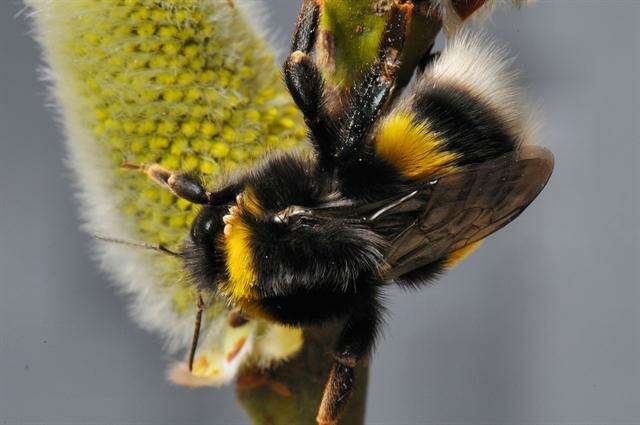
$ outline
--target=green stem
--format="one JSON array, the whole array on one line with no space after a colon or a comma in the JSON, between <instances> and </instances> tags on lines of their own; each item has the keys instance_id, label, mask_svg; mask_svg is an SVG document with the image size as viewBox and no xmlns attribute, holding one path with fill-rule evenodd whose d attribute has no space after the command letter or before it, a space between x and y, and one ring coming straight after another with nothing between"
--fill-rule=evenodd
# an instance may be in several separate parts
<instances>
[{"instance_id":1,"label":"green stem","mask_svg":"<svg viewBox=\"0 0 640 425\"><path fill-rule=\"evenodd\" d=\"M375 60L379 43L386 24L388 7L393 1L385 0L325 0L320 26L317 46L319 62L329 83L347 87L363 73ZM439 18L430 13L430 9L426 5L414 7L413 19L402 60L402 66L399 76L399 82L402 86L410 79L416 67L425 54L429 53L441 28L441 23Z\"/></svg>"}]
</instances>

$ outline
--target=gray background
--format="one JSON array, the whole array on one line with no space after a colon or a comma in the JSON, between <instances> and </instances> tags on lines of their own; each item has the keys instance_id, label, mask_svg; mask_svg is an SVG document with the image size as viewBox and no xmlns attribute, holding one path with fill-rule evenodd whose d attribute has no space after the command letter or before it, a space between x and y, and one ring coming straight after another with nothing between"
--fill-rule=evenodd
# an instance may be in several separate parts
<instances>
[{"instance_id":1,"label":"gray background","mask_svg":"<svg viewBox=\"0 0 640 425\"><path fill-rule=\"evenodd\" d=\"M542 1L530 9L498 13L491 27L501 39L508 41L525 72L534 97L541 100L547 121L544 141L556 154L557 168L547 191L506 231L501 232L436 286L418 293L390 293L391 313L385 339L376 353L371 378L367 423L404 424L640 424L640 292L638 144L640 1L603 1ZM22 8L16 0L0 0L0 350L0 423L93 424L232 424L247 422L235 403L232 387L194 391L174 387L163 379L168 358L160 352L161 340L136 328L125 313L125 303L87 257L87 240L80 232L68 173L64 168L62 134L44 105L46 89L37 77L38 49L28 35L27 19L13 16ZM290 1L272 1L272 24L287 33L292 27L295 9Z\"/></svg>"}]
</instances>

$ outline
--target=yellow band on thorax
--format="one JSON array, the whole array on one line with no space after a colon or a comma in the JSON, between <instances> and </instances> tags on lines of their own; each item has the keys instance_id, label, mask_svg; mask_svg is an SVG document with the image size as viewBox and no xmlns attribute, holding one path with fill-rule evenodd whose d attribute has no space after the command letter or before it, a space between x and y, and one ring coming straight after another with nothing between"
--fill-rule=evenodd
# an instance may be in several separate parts
<instances>
[{"instance_id":1,"label":"yellow band on thorax","mask_svg":"<svg viewBox=\"0 0 640 425\"><path fill-rule=\"evenodd\" d=\"M236 302L242 299L252 299L256 297L252 289L255 285L257 280L257 275L254 268L253 259L253 253L250 240L250 230L246 224L240 219L233 224L233 229L224 241L226 257L226 266L229 279L222 287L224 294Z\"/></svg>"}]
</instances>

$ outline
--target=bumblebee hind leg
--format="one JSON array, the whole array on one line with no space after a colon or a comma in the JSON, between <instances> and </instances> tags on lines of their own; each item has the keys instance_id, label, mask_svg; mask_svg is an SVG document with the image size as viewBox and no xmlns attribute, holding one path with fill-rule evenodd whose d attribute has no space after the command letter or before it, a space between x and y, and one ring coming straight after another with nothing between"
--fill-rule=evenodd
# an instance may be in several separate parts
<instances>
[{"instance_id":1,"label":"bumblebee hind leg","mask_svg":"<svg viewBox=\"0 0 640 425\"><path fill-rule=\"evenodd\" d=\"M376 292L372 291L368 296L358 294L359 300L345 324L334 349L334 361L324 391L317 418L318 425L332 425L337 424L352 392L355 380L355 370L360 361L366 357L372 349L379 331L383 309L377 299Z\"/></svg>"}]
</instances>

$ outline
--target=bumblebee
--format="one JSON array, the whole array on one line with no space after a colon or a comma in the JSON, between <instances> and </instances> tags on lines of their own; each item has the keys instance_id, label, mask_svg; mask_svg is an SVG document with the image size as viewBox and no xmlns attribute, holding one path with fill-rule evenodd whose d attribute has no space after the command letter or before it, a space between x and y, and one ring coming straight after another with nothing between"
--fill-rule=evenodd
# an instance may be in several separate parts
<instances>
[{"instance_id":1,"label":"bumblebee","mask_svg":"<svg viewBox=\"0 0 640 425\"><path fill-rule=\"evenodd\" d=\"M249 315L292 326L303 326L338 319L345 321L333 351L335 360L327 382L318 415L318 423L336 423L352 389L355 366L370 353L380 329L383 306L379 295L388 284L419 288L472 252L482 239L511 222L536 198L551 176L554 158L548 150L529 144L535 126L515 85L504 52L490 41L468 34L459 35L419 76L402 100L393 103L395 84L413 5L393 3L375 62L351 89L341 110L328 110L323 78L312 57L320 10L317 1L306 1L303 6L292 40L291 52L283 67L284 81L306 121L312 153L275 153L256 167L231 178L214 190L208 190L196 175L173 173L156 165L143 168L150 177L184 199L202 205L179 256L199 290L218 292Z\"/></svg>"}]
</instances>

